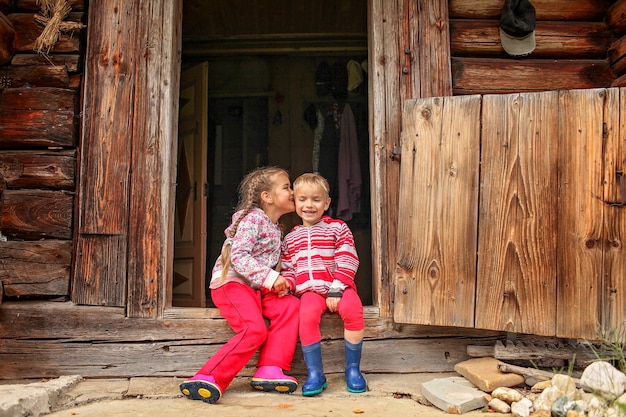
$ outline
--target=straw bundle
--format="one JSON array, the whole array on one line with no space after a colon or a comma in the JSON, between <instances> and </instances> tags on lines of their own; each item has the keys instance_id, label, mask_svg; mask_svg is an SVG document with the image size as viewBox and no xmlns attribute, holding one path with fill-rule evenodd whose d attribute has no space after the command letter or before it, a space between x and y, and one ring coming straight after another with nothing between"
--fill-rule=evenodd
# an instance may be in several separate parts
<instances>
[{"instance_id":1,"label":"straw bundle","mask_svg":"<svg viewBox=\"0 0 626 417\"><path fill-rule=\"evenodd\" d=\"M83 24L74 22L64 22L63 20L69 15L71 8L67 0L37 0L37 4L41 6L41 14L36 14L34 18L37 23L45 26L42 32L35 42L34 50L41 54L48 54L58 40L61 32L68 32L81 29L85 27Z\"/></svg>"}]
</instances>

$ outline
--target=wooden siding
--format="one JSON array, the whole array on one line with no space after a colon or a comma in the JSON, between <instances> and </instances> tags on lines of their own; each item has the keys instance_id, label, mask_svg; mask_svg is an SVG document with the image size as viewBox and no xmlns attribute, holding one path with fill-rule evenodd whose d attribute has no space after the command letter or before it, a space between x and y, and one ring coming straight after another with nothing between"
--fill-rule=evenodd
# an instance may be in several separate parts
<instances>
[{"instance_id":1,"label":"wooden siding","mask_svg":"<svg viewBox=\"0 0 626 417\"><path fill-rule=\"evenodd\" d=\"M84 49L84 38L81 33L61 33L58 42L47 57L34 54L32 47L43 29L34 22L33 13L40 10L37 0L21 0L2 4L0 20L10 25L13 32L10 43L1 43L5 59L0 69L0 181L0 264L1 298L38 298L66 300L70 297L70 273L72 268L74 227L74 203L77 180L76 176L79 110L80 51ZM83 1L70 1L73 11L67 19L78 23L85 17Z\"/></svg>"}]
</instances>

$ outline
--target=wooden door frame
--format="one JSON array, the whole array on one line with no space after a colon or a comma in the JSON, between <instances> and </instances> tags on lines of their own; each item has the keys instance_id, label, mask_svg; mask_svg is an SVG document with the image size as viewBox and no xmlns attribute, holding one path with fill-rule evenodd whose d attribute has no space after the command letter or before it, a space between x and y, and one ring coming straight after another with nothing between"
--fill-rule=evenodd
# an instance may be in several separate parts
<instances>
[{"instance_id":1,"label":"wooden door frame","mask_svg":"<svg viewBox=\"0 0 626 417\"><path fill-rule=\"evenodd\" d=\"M101 260L86 256L76 258L74 282L91 280L90 271L100 273L97 284L123 281L127 289L125 303L128 317L163 317L165 309L172 305L173 236L177 143L179 82L182 41L182 1L141 1L130 3L114 0L116 8L96 2L90 5L88 34L85 102L82 132L82 161L103 155L102 138L91 132L107 132L111 118L95 117L89 107L116 109L115 123L129 126L127 134L114 138L123 144L130 141L127 170L123 180L128 182L119 200L128 202L128 212L118 224L126 226L112 234L105 229L78 230L77 241L92 244L93 234L103 233L95 248L98 252L123 255L124 268L108 268ZM395 222L398 204L395 192L399 183L399 162L391 158L395 145L399 145L402 122L402 107L405 99L427 96L451 95L451 72L449 66L449 37L448 24L447 0L424 3L416 0L389 3L382 0L368 0L368 94L370 145L372 226L373 282L374 303L383 318L391 318L395 251ZM95 166L81 165L82 181L103 178L111 185L121 180L107 171L113 164ZM79 220L88 215L88 207L100 207L108 202L105 197L92 192L78 207ZM87 300L97 300L103 290L103 285L86 285L93 294ZM124 54L134 48L133 62ZM131 81L121 87L114 80ZM432 44L441 45L434 51L429 50ZM99 85L103 90L100 94L93 94Z\"/></svg>"}]
</instances>

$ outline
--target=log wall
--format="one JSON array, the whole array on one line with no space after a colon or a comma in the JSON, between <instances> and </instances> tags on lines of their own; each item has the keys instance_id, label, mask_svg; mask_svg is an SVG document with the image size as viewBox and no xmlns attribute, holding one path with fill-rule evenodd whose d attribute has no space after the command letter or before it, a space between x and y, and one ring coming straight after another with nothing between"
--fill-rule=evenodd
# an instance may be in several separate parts
<instances>
[{"instance_id":1,"label":"log wall","mask_svg":"<svg viewBox=\"0 0 626 417\"><path fill-rule=\"evenodd\" d=\"M56 44L46 56L34 51L36 41L44 27L35 22L34 15L40 11L36 0L19 0L10 2L0 2L0 285L0 300L31 298L65 300L69 298L73 245L73 217L77 184L77 151L79 144L79 93L82 76L81 56L85 43L83 33L61 33ZM70 1L72 11L65 21L82 23L85 16L83 0Z\"/></svg>"},{"instance_id":2,"label":"log wall","mask_svg":"<svg viewBox=\"0 0 626 417\"><path fill-rule=\"evenodd\" d=\"M536 48L529 56L515 58L508 56L501 47L499 32L499 21L502 5L501 0L449 0L450 41L453 87L453 95L476 94L500 94L568 89L610 87L615 77L607 57L607 50L615 40L610 26L605 19L610 3L605 0L592 2L587 0L532 0L536 10Z\"/></svg>"},{"instance_id":3,"label":"log wall","mask_svg":"<svg viewBox=\"0 0 626 417\"><path fill-rule=\"evenodd\" d=\"M626 85L626 0L618 0L611 6L607 12L606 18L607 24L614 34L616 38L609 48L607 55L612 69L617 78L613 83L614 86L622 87Z\"/></svg>"}]
</instances>

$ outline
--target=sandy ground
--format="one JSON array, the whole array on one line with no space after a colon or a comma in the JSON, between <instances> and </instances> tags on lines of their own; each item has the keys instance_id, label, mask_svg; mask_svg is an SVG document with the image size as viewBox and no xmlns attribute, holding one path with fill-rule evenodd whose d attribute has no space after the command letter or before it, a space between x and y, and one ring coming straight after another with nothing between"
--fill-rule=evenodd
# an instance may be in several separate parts
<instances>
[{"instance_id":1,"label":"sandy ground","mask_svg":"<svg viewBox=\"0 0 626 417\"><path fill-rule=\"evenodd\" d=\"M314 397L302 397L300 389L291 394L265 393L250 388L248 378L239 378L228 388L219 402L213 405L184 398L177 388L182 379L177 378L137 378L113 380L84 380L64 394L53 412L45 415L53 417L129 416L138 417L185 416L256 417L307 416L311 417L372 416L397 416L442 417L449 414L429 404L421 394L421 384L432 379L459 375L455 374L381 374L367 375L369 389L367 393L355 394L346 392L342 374L328 375L329 387L321 395ZM484 411L476 410L463 414L469 417L484 416Z\"/></svg>"}]
</instances>

